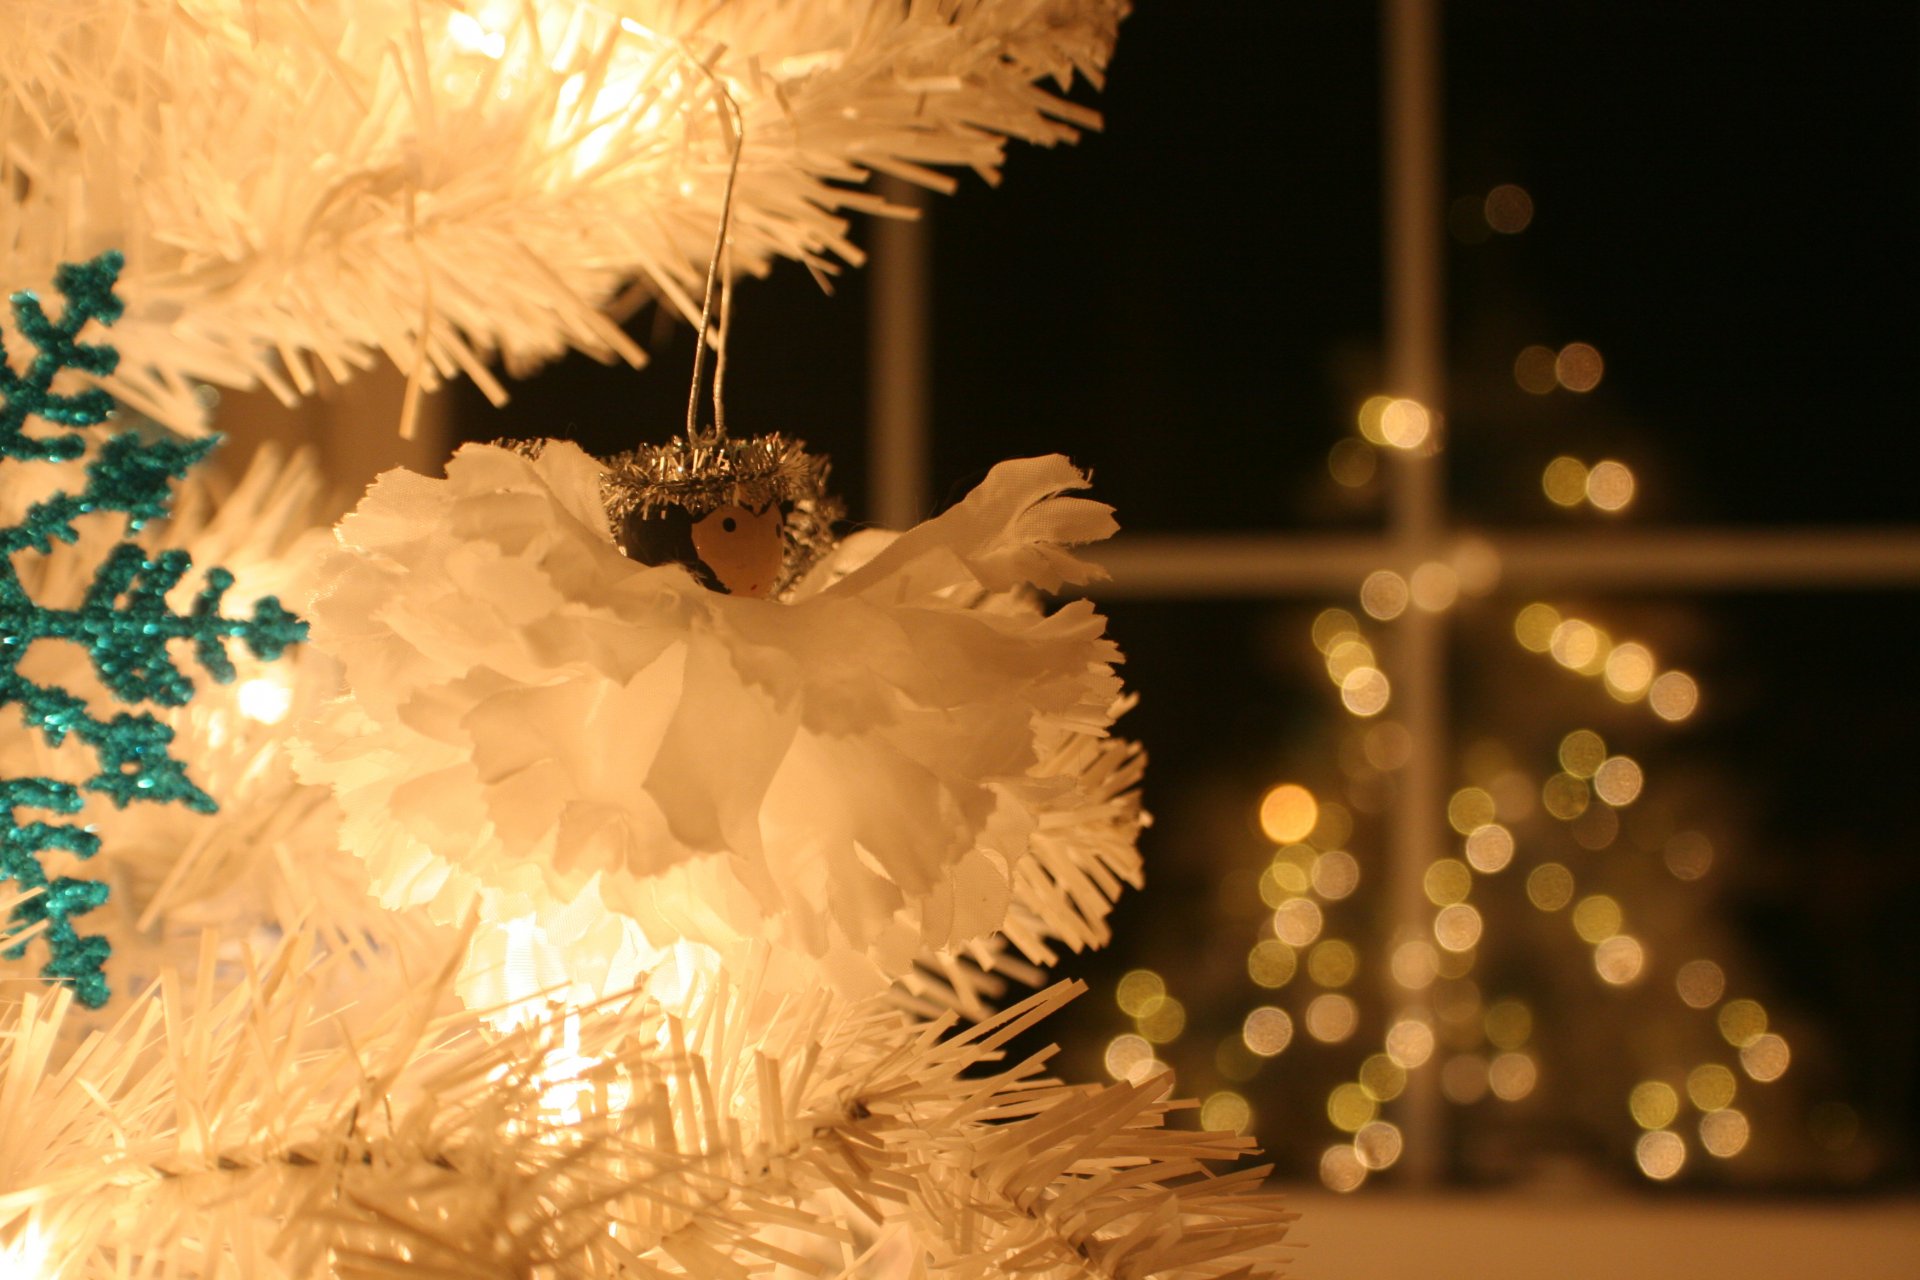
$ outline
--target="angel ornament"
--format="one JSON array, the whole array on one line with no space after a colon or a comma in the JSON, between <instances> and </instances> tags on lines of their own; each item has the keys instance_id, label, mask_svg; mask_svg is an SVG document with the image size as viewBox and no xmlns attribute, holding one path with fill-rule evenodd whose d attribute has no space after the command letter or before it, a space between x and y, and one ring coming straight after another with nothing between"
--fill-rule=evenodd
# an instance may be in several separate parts
<instances>
[{"instance_id":1,"label":"angel ornament","mask_svg":"<svg viewBox=\"0 0 1920 1280\"><path fill-rule=\"evenodd\" d=\"M957 506L901 534L868 529L835 542L826 463L778 434L733 440L715 430L600 462L565 441L462 447L438 480L399 470L382 476L345 520L311 616L314 642L341 662L346 691L316 718L299 753L303 777L332 787L344 812L343 843L367 863L373 889L390 908L422 907L444 923L479 915L460 990L477 1007L543 994L578 1003L640 986L671 1000L702 974L754 972L776 989L825 985L854 996L915 973L998 963L1001 938L1030 963L1106 941L1109 904L1138 874L1140 749L1107 731L1126 705L1104 619L1085 599L1044 610L1037 595L1098 576L1072 549L1114 532L1110 508L1076 495L1087 479L1059 455L1001 463Z\"/></svg>"}]
</instances>

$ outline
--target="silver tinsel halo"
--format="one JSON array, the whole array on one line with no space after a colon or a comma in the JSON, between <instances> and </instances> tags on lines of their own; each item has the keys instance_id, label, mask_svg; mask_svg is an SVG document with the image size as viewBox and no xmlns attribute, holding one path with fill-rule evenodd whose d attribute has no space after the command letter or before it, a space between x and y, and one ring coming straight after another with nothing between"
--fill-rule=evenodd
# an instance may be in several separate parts
<instances>
[{"instance_id":1,"label":"silver tinsel halo","mask_svg":"<svg viewBox=\"0 0 1920 1280\"><path fill-rule=\"evenodd\" d=\"M832 527L846 515L843 503L827 491L830 459L806 451L805 442L774 433L736 439L711 430L675 437L660 445L646 445L604 460L602 502L617 539L629 520L646 518L656 512L679 509L698 519L727 504L758 510L777 503L787 509L782 523L783 569L775 594L792 587L836 543ZM539 458L547 440L498 440L494 443L528 457Z\"/></svg>"}]
</instances>

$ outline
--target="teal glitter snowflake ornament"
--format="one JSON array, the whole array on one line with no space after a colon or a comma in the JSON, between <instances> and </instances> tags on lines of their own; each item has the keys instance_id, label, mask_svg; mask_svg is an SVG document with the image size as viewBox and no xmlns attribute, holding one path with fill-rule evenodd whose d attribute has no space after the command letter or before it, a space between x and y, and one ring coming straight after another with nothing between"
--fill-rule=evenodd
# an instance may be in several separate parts
<instances>
[{"instance_id":1,"label":"teal glitter snowflake ornament","mask_svg":"<svg viewBox=\"0 0 1920 1280\"><path fill-rule=\"evenodd\" d=\"M79 934L73 919L104 904L110 891L105 883L63 875L49 878L42 856L59 851L87 859L99 850L99 837L83 825L22 818L21 809L69 816L81 812L87 791L104 795L122 807L133 801L180 802L201 813L218 808L170 751L174 730L147 711L97 716L85 697L58 685L42 685L21 672L21 663L36 640L60 640L80 646L103 685L121 702L178 708L194 695L194 682L175 664L170 642L190 640L195 662L219 683L235 678L226 643L237 638L262 661L305 639L306 625L269 596L258 600L248 620L222 616L222 600L234 579L224 568L210 569L189 613L176 613L165 598L192 566L186 551L152 553L124 539L104 557L77 608L47 608L31 598L14 563L17 554L52 555L56 543L76 543L80 518L121 512L129 535L169 512L173 484L211 451L219 439L147 438L131 430L96 445L92 428L113 416L113 400L97 388L66 395L52 390L56 376L67 369L103 377L118 364L114 348L77 340L88 321L111 324L123 309L113 289L123 258L111 251L87 263L60 267L55 283L66 302L58 321L48 317L35 293L19 292L11 299L17 329L38 351L24 373L16 373L0 340L0 463L71 463L93 452L80 493L56 492L30 506L16 524L0 524L0 708L17 706L25 725L57 749L71 736L93 752L98 771L80 785L47 777L0 778L0 876L36 893L14 911L18 925L42 927L50 958L40 973L49 982L69 984L82 1004L98 1009L111 994L103 969L110 949L106 938ZM30 419L62 430L28 432Z\"/></svg>"}]
</instances>

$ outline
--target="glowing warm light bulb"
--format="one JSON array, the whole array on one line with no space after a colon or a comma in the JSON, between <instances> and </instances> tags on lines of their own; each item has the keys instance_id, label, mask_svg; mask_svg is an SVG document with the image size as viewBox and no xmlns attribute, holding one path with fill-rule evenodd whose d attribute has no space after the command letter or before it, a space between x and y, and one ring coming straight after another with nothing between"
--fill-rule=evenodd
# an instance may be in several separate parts
<instances>
[{"instance_id":1,"label":"glowing warm light bulb","mask_svg":"<svg viewBox=\"0 0 1920 1280\"><path fill-rule=\"evenodd\" d=\"M1327 1106L1328 1117L1337 1129L1350 1133L1356 1132L1375 1118L1379 1105L1360 1084L1348 1082L1336 1086L1329 1095Z\"/></svg>"},{"instance_id":2,"label":"glowing warm light bulb","mask_svg":"<svg viewBox=\"0 0 1920 1280\"><path fill-rule=\"evenodd\" d=\"M1533 199L1525 189L1515 184L1505 183L1494 187L1485 198L1483 206L1485 220L1494 231L1506 235L1517 235L1531 224L1534 212Z\"/></svg>"},{"instance_id":3,"label":"glowing warm light bulb","mask_svg":"<svg viewBox=\"0 0 1920 1280\"><path fill-rule=\"evenodd\" d=\"M1451 564L1438 561L1430 561L1417 566L1410 577L1411 598L1415 606L1427 612L1441 612L1452 607L1457 600L1461 589L1461 576Z\"/></svg>"},{"instance_id":4,"label":"glowing warm light bulb","mask_svg":"<svg viewBox=\"0 0 1920 1280\"><path fill-rule=\"evenodd\" d=\"M1530 1055L1519 1052L1506 1052L1496 1057L1488 1067L1488 1080L1491 1091L1501 1100L1512 1102L1525 1098L1533 1091L1538 1079L1538 1066Z\"/></svg>"},{"instance_id":5,"label":"glowing warm light bulb","mask_svg":"<svg viewBox=\"0 0 1920 1280\"><path fill-rule=\"evenodd\" d=\"M1562 347L1555 360L1555 376L1560 385L1571 391L1583 393L1593 390L1601 381L1604 365L1601 355L1592 345L1582 342L1575 342Z\"/></svg>"},{"instance_id":6,"label":"glowing warm light bulb","mask_svg":"<svg viewBox=\"0 0 1920 1280\"><path fill-rule=\"evenodd\" d=\"M1365 1125L1355 1134L1353 1148L1361 1164L1369 1170L1386 1169L1396 1162L1403 1150L1404 1140L1399 1128L1388 1121L1376 1120Z\"/></svg>"},{"instance_id":7,"label":"glowing warm light bulb","mask_svg":"<svg viewBox=\"0 0 1920 1280\"><path fill-rule=\"evenodd\" d=\"M1625 464L1612 460L1605 460L1595 465L1585 476L1584 495L1595 508L1609 513L1623 510L1632 501L1637 483L1631 471Z\"/></svg>"},{"instance_id":8,"label":"glowing warm light bulb","mask_svg":"<svg viewBox=\"0 0 1920 1280\"><path fill-rule=\"evenodd\" d=\"M1153 1061L1153 1047L1142 1037L1135 1034L1124 1034L1113 1038L1109 1043L1104 1054L1104 1065L1110 1076L1117 1080L1130 1080L1142 1064Z\"/></svg>"},{"instance_id":9,"label":"glowing warm light bulb","mask_svg":"<svg viewBox=\"0 0 1920 1280\"><path fill-rule=\"evenodd\" d=\"M1393 1025L1385 1039L1387 1055L1397 1064L1409 1070L1420 1068L1431 1058L1435 1045L1435 1038L1431 1025L1417 1018L1404 1018Z\"/></svg>"},{"instance_id":10,"label":"glowing warm light bulb","mask_svg":"<svg viewBox=\"0 0 1920 1280\"><path fill-rule=\"evenodd\" d=\"M1666 720L1677 721L1685 719L1694 713L1699 701L1699 692L1697 684L1692 677L1681 671L1667 671L1654 679L1648 691L1649 702L1656 715Z\"/></svg>"},{"instance_id":11,"label":"glowing warm light bulb","mask_svg":"<svg viewBox=\"0 0 1920 1280\"><path fill-rule=\"evenodd\" d=\"M287 684L268 676L258 676L240 683L235 693L235 701L242 715L263 724L277 724L285 718L292 706L293 692Z\"/></svg>"},{"instance_id":12,"label":"glowing warm light bulb","mask_svg":"<svg viewBox=\"0 0 1920 1280\"><path fill-rule=\"evenodd\" d=\"M1368 717L1383 711L1388 704L1391 694L1390 682L1384 673L1374 667L1362 667L1348 673L1341 683L1342 702L1350 712L1357 716Z\"/></svg>"},{"instance_id":13,"label":"glowing warm light bulb","mask_svg":"<svg viewBox=\"0 0 1920 1280\"><path fill-rule=\"evenodd\" d=\"M1369 574L1362 584L1360 591L1360 604L1371 617L1384 621L1398 617L1406 609L1410 595L1408 583L1395 571L1382 569Z\"/></svg>"},{"instance_id":14,"label":"glowing warm light bulb","mask_svg":"<svg viewBox=\"0 0 1920 1280\"><path fill-rule=\"evenodd\" d=\"M1550 606L1537 602L1526 605L1516 616L1514 627L1516 638L1523 647L1533 652L1544 653L1549 650L1554 636L1562 621L1561 615Z\"/></svg>"},{"instance_id":15,"label":"glowing warm light bulb","mask_svg":"<svg viewBox=\"0 0 1920 1280\"><path fill-rule=\"evenodd\" d=\"M1279 1054L1291 1043L1294 1029L1292 1019L1286 1011L1272 1006L1262 1006L1251 1011L1243 1021L1242 1038L1247 1049L1264 1058Z\"/></svg>"},{"instance_id":16,"label":"glowing warm light bulb","mask_svg":"<svg viewBox=\"0 0 1920 1280\"><path fill-rule=\"evenodd\" d=\"M448 17L447 31L451 45L463 52L479 54L496 61L504 56L506 44L505 35L496 31L490 31L479 21L468 13L454 11Z\"/></svg>"},{"instance_id":17,"label":"glowing warm light bulb","mask_svg":"<svg viewBox=\"0 0 1920 1280\"><path fill-rule=\"evenodd\" d=\"M1574 507L1586 497L1587 466L1571 456L1560 456L1552 460L1543 472L1542 487L1547 497L1558 506Z\"/></svg>"},{"instance_id":18,"label":"glowing warm light bulb","mask_svg":"<svg viewBox=\"0 0 1920 1280\"><path fill-rule=\"evenodd\" d=\"M1382 422L1386 408L1394 402L1392 397L1377 394L1365 400L1357 415L1357 426L1362 438L1375 445L1385 446L1389 443L1383 431Z\"/></svg>"},{"instance_id":19,"label":"glowing warm light bulb","mask_svg":"<svg viewBox=\"0 0 1920 1280\"><path fill-rule=\"evenodd\" d=\"M1516 384L1526 392L1536 395L1547 395L1559 385L1555 373L1556 353L1547 346L1535 344L1524 348L1515 359L1513 373Z\"/></svg>"},{"instance_id":20,"label":"glowing warm light bulb","mask_svg":"<svg viewBox=\"0 0 1920 1280\"><path fill-rule=\"evenodd\" d=\"M1330 1190L1343 1194L1355 1191L1365 1182L1368 1169L1351 1144L1340 1144L1326 1149L1322 1154L1319 1172L1322 1183Z\"/></svg>"},{"instance_id":21,"label":"glowing warm light bulb","mask_svg":"<svg viewBox=\"0 0 1920 1280\"><path fill-rule=\"evenodd\" d=\"M1514 839L1509 829L1497 823L1490 823L1473 830L1465 844L1466 859L1473 869L1483 874L1496 873L1510 864L1515 850Z\"/></svg>"},{"instance_id":22,"label":"glowing warm light bulb","mask_svg":"<svg viewBox=\"0 0 1920 1280\"><path fill-rule=\"evenodd\" d=\"M10 1280L41 1280L54 1274L50 1258L51 1246L37 1219L29 1218L20 1232L11 1242L0 1244L0 1275Z\"/></svg>"},{"instance_id":23,"label":"glowing warm light bulb","mask_svg":"<svg viewBox=\"0 0 1920 1280\"><path fill-rule=\"evenodd\" d=\"M1390 446L1404 450L1415 450L1426 444L1432 433L1432 415L1426 406L1415 400L1402 398L1392 400L1381 410L1379 428L1383 441Z\"/></svg>"},{"instance_id":24,"label":"glowing warm light bulb","mask_svg":"<svg viewBox=\"0 0 1920 1280\"><path fill-rule=\"evenodd\" d=\"M1444 950L1452 952L1464 952L1474 947L1480 939L1483 928L1482 918L1475 907L1463 903L1445 906L1436 914L1433 925L1434 938Z\"/></svg>"},{"instance_id":25,"label":"glowing warm light bulb","mask_svg":"<svg viewBox=\"0 0 1920 1280\"><path fill-rule=\"evenodd\" d=\"M1259 823L1266 837L1278 844L1291 844L1304 839L1312 830L1318 820L1318 804L1312 793L1302 785L1285 783L1271 788L1262 799L1259 810Z\"/></svg>"},{"instance_id":26,"label":"glowing warm light bulb","mask_svg":"<svg viewBox=\"0 0 1920 1280\"><path fill-rule=\"evenodd\" d=\"M1221 1091L1210 1095L1202 1104L1200 1118L1202 1127L1207 1130L1239 1133L1245 1130L1252 1121L1252 1113L1250 1105L1242 1095L1231 1091Z\"/></svg>"},{"instance_id":27,"label":"glowing warm light bulb","mask_svg":"<svg viewBox=\"0 0 1920 1280\"><path fill-rule=\"evenodd\" d=\"M1153 970L1137 969L1125 974L1116 986L1115 995L1117 1005L1128 1016L1138 1018L1150 1015L1168 997L1164 979Z\"/></svg>"},{"instance_id":28,"label":"glowing warm light bulb","mask_svg":"<svg viewBox=\"0 0 1920 1280\"><path fill-rule=\"evenodd\" d=\"M1336 994L1324 994L1314 999L1309 1005L1305 1015L1305 1022L1308 1033L1315 1039L1325 1043L1341 1043L1352 1035L1358 1020L1358 1008L1350 998Z\"/></svg>"},{"instance_id":29,"label":"glowing warm light bulb","mask_svg":"<svg viewBox=\"0 0 1920 1280\"><path fill-rule=\"evenodd\" d=\"M1686 1147L1679 1135L1669 1130L1656 1130L1643 1134L1636 1145L1636 1160L1642 1172L1651 1179L1665 1181L1677 1175L1685 1163Z\"/></svg>"}]
</instances>

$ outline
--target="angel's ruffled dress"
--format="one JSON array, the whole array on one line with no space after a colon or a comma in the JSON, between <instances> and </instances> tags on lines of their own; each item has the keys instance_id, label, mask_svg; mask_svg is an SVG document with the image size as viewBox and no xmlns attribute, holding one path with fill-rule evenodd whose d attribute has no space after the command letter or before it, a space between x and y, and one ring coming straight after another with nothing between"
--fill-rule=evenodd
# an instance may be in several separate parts
<instances>
[{"instance_id":1,"label":"angel's ruffled dress","mask_svg":"<svg viewBox=\"0 0 1920 1280\"><path fill-rule=\"evenodd\" d=\"M1138 880L1138 750L1106 733L1124 703L1104 618L1082 599L1043 612L1035 594L1097 576L1068 549L1114 531L1109 507L1065 494L1086 481L1060 456L1002 463L957 507L904 533L855 533L780 601L708 592L681 566L639 566L616 549L599 498L601 466L574 446L554 442L536 460L490 445L461 448L442 481L399 470L382 476L338 530L339 547L311 613L314 640L342 663L347 691L309 729L299 759L304 778L332 786L344 811L343 836L387 906L423 906L445 923L479 917L462 993L480 1004L543 988L582 998L621 990L694 954L736 968L751 964L781 986L825 982L849 994L878 989L926 956L959 951L999 930L1032 959L1049 960L1048 938L1076 947L1104 940L1106 909L1122 883Z\"/></svg>"}]
</instances>

